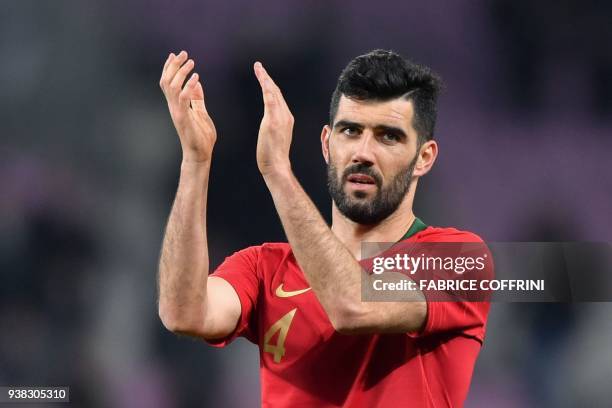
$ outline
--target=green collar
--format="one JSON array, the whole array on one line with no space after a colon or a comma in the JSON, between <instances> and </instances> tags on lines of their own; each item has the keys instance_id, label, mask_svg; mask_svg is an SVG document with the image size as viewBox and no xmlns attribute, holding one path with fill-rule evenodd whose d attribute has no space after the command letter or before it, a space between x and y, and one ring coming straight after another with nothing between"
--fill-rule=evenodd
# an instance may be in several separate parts
<instances>
[{"instance_id":1,"label":"green collar","mask_svg":"<svg viewBox=\"0 0 612 408\"><path fill-rule=\"evenodd\" d=\"M427 225L421 220L417 217L415 217L415 219L409 229L406 233L398 242L409 238L419 232L427 228Z\"/></svg>"}]
</instances>

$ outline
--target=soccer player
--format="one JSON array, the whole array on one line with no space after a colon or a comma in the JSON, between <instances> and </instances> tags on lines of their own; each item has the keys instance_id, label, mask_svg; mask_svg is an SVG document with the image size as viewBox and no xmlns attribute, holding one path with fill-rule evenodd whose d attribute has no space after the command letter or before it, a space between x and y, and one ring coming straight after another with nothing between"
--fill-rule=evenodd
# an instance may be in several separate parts
<instances>
[{"instance_id":1,"label":"soccer player","mask_svg":"<svg viewBox=\"0 0 612 408\"><path fill-rule=\"evenodd\" d=\"M332 96L329 123L323 126L320 138L323 156L328 166L329 190L333 203L330 229L292 172L289 155L294 119L280 90L260 62L254 63L254 73L262 89L264 113L259 130L256 156L259 169L269 190L289 243L266 243L244 249L230 256L209 276L206 222L206 205L210 166L216 135L215 127L206 110L202 85L196 72L184 83L195 64L184 51L168 56L160 81L183 150L178 190L165 232L159 268L159 315L166 328L178 334L194 336L221 348L240 335L259 346L263 405L273 407L431 407L462 406L466 397L474 366L484 338L488 307L487 302L435 302L415 290L412 301L366 302L361 297L362 263L361 242L482 242L477 235L455 229L427 226L413 214L412 207L418 181L433 167L439 148L433 137L439 79L428 68L411 63L392 51L376 50L353 59L343 71Z\"/></svg>"}]
</instances>

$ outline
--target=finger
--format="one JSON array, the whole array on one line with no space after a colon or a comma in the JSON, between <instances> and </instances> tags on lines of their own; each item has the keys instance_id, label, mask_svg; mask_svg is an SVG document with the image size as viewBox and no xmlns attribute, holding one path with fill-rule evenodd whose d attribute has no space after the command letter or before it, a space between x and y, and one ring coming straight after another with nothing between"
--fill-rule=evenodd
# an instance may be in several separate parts
<instances>
[{"instance_id":1,"label":"finger","mask_svg":"<svg viewBox=\"0 0 612 408\"><path fill-rule=\"evenodd\" d=\"M182 109L188 109L190 105L190 101L195 97L195 92L194 94L195 87L198 81L198 73L192 74L182 90L179 95L179 103Z\"/></svg>"},{"instance_id":2,"label":"finger","mask_svg":"<svg viewBox=\"0 0 612 408\"><path fill-rule=\"evenodd\" d=\"M159 86L164 90L166 83L165 84L166 72L168 67L171 61L176 57L174 53L170 53L164 64L160 78L159 82Z\"/></svg>"},{"instance_id":3,"label":"finger","mask_svg":"<svg viewBox=\"0 0 612 408\"><path fill-rule=\"evenodd\" d=\"M186 51L182 51L170 61L168 66L164 75L164 79L163 81L165 85L169 86L172 82L174 78L180 67L184 64L187 59L188 55Z\"/></svg>"},{"instance_id":4,"label":"finger","mask_svg":"<svg viewBox=\"0 0 612 408\"><path fill-rule=\"evenodd\" d=\"M259 68L260 74L263 80L267 87L269 87L270 91L274 93L276 97L278 97L283 98L281 90L269 74L265 68L261 63L257 63L259 64Z\"/></svg>"},{"instance_id":5,"label":"finger","mask_svg":"<svg viewBox=\"0 0 612 408\"><path fill-rule=\"evenodd\" d=\"M259 75L258 78L262 87L262 91L265 86L266 92L270 92L274 98L272 103L276 105L290 113L288 106L280 89L274 81L260 62L256 62L256 72L259 71Z\"/></svg>"},{"instance_id":6,"label":"finger","mask_svg":"<svg viewBox=\"0 0 612 408\"><path fill-rule=\"evenodd\" d=\"M193 96L191 100L191 108L197 111L207 112L204 101L204 94L203 87L200 81L196 81L195 89L192 94Z\"/></svg>"},{"instance_id":7,"label":"finger","mask_svg":"<svg viewBox=\"0 0 612 408\"><path fill-rule=\"evenodd\" d=\"M169 88L173 92L179 93L184 83L187 76L191 71L194 67L194 61L190 59L178 70L171 82Z\"/></svg>"},{"instance_id":8,"label":"finger","mask_svg":"<svg viewBox=\"0 0 612 408\"><path fill-rule=\"evenodd\" d=\"M287 123L293 126L294 120L293 116L278 86L274 82L261 63L257 62L254 66L256 74L262 88L262 92L264 101L264 116L268 116L274 121L279 121L283 123Z\"/></svg>"},{"instance_id":9,"label":"finger","mask_svg":"<svg viewBox=\"0 0 612 408\"><path fill-rule=\"evenodd\" d=\"M162 74L166 72L167 68L172 60L172 59L176 57L174 53L170 53L167 58L163 67Z\"/></svg>"},{"instance_id":10,"label":"finger","mask_svg":"<svg viewBox=\"0 0 612 408\"><path fill-rule=\"evenodd\" d=\"M254 68L255 74L259 82L262 92L265 108L270 107L277 105L278 101L276 93L275 85L260 62L255 62Z\"/></svg>"}]
</instances>

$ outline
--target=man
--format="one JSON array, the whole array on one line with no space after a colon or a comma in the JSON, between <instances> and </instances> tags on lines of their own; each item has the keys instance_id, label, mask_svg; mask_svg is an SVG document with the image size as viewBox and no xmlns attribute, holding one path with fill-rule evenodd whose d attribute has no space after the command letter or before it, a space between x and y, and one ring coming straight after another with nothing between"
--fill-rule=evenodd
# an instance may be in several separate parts
<instances>
[{"instance_id":1,"label":"man","mask_svg":"<svg viewBox=\"0 0 612 408\"><path fill-rule=\"evenodd\" d=\"M261 363L262 405L277 407L330 407L461 406L466 397L474 365L483 340L488 309L487 303L429 301L422 293L415 290L410 301L368 302L361 299L362 258L361 242L481 242L476 235L451 228L428 227L411 211L418 180L431 169L439 151L433 135L439 79L426 68L410 63L393 52L377 50L353 59L341 74L332 98L329 124L322 127L321 148L328 167L329 190L333 201L331 229L325 222L292 173L289 155L294 119L277 85L258 61L253 67L263 93L264 113L258 134L257 165L271 194L289 243L269 243L244 249L232 255L209 277L206 224L206 200L210 165L216 130L205 108L202 86L196 73L183 84L194 65L185 52L170 55L163 69L160 83L181 142L183 158L178 189L165 234L159 270L159 315L165 327L174 332L200 338L221 347L241 335L259 346Z\"/></svg>"}]
</instances>

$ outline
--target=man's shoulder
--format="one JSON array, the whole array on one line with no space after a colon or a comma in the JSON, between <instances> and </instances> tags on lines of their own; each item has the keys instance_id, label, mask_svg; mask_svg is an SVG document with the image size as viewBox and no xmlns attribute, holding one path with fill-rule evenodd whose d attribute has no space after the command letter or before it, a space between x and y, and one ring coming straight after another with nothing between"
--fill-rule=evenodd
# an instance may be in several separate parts
<instances>
[{"instance_id":1,"label":"man's shoulder","mask_svg":"<svg viewBox=\"0 0 612 408\"><path fill-rule=\"evenodd\" d=\"M461 230L453 227L446 227L428 226L428 227L414 235L414 242L472 242L479 243L484 241L480 236L473 232L465 230Z\"/></svg>"},{"instance_id":2,"label":"man's shoulder","mask_svg":"<svg viewBox=\"0 0 612 408\"><path fill-rule=\"evenodd\" d=\"M246 256L251 257L255 257L260 260L265 260L277 258L282 258L293 254L290 245L286 242L264 242L264 243L257 245L250 246L238 251L237 253Z\"/></svg>"},{"instance_id":3,"label":"man's shoulder","mask_svg":"<svg viewBox=\"0 0 612 408\"><path fill-rule=\"evenodd\" d=\"M295 258L288 243L276 242L266 242L261 244L244 247L243 249L237 250L225 258L224 262L215 270L215 273L228 268L234 268L238 266L242 268L247 268L253 271L270 270L271 267L273 270L282 264L287 264L296 263Z\"/></svg>"}]
</instances>

